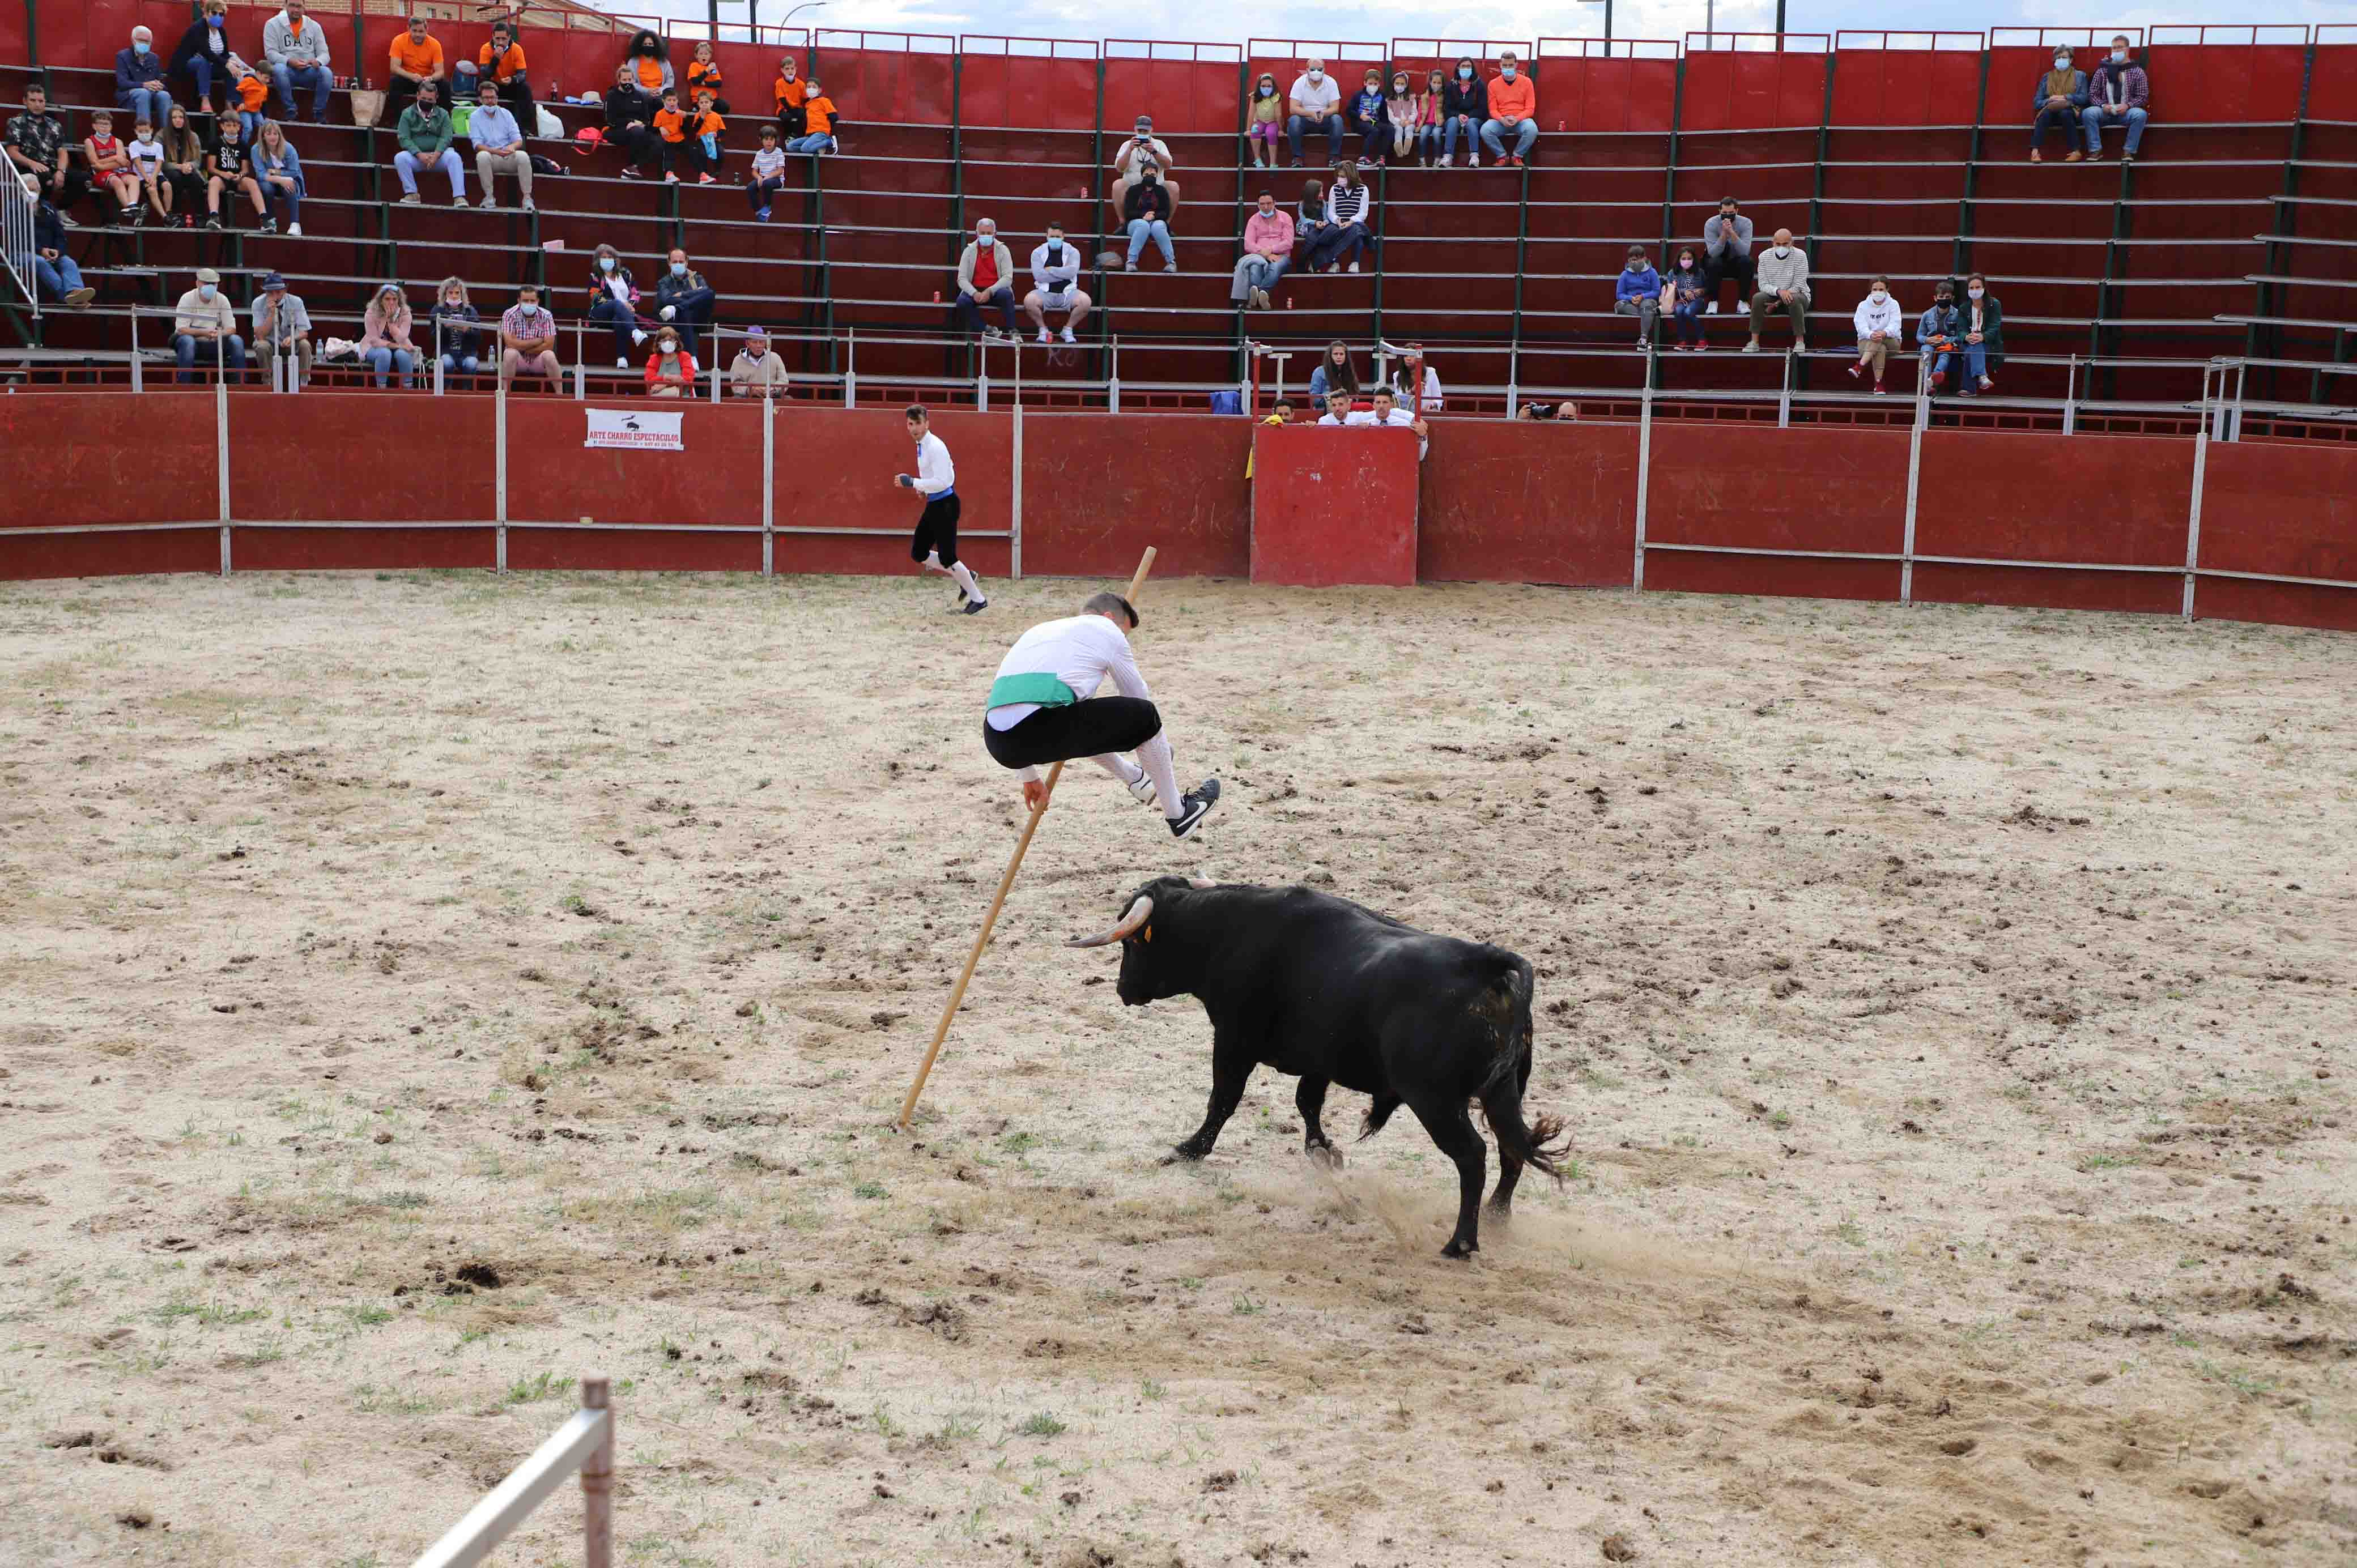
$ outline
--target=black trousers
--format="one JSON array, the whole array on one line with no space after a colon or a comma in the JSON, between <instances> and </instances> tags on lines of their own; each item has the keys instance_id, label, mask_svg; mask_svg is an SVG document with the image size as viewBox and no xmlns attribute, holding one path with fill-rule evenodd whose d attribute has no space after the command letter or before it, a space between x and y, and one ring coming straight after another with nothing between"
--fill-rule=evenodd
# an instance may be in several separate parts
<instances>
[{"instance_id":1,"label":"black trousers","mask_svg":"<svg viewBox=\"0 0 2357 1568\"><path fill-rule=\"evenodd\" d=\"M958 564L956 528L960 514L960 501L954 492L929 499L911 536L910 548L911 560L922 564L929 554L936 554L943 567Z\"/></svg>"},{"instance_id":2,"label":"black trousers","mask_svg":"<svg viewBox=\"0 0 2357 1568\"><path fill-rule=\"evenodd\" d=\"M1002 731L984 724L985 748L1002 767L1013 769L1132 750L1160 733L1162 727L1157 708L1148 700L1116 696L1087 699L1068 705L1040 708L1012 727Z\"/></svg>"},{"instance_id":3,"label":"black trousers","mask_svg":"<svg viewBox=\"0 0 2357 1568\"><path fill-rule=\"evenodd\" d=\"M1751 294L1755 291L1757 269L1756 257L1748 253L1740 256L1729 254L1708 258L1705 263L1706 285L1706 304L1718 301L1723 284L1729 279L1736 279L1741 285L1737 297L1738 309L1748 306Z\"/></svg>"}]
</instances>

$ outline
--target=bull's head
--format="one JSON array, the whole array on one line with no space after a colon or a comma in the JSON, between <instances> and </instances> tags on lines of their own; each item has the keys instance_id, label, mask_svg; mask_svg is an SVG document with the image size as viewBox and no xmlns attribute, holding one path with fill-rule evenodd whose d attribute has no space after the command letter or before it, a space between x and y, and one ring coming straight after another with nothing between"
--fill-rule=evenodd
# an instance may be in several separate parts
<instances>
[{"instance_id":1,"label":"bull's head","mask_svg":"<svg viewBox=\"0 0 2357 1568\"><path fill-rule=\"evenodd\" d=\"M1093 936L1070 939L1068 947L1092 948L1121 943L1123 959L1116 992L1124 1005L1135 1006L1188 993L1197 982L1198 952L1189 914L1190 894L1213 887L1208 880L1173 876L1163 876L1143 886L1125 902L1121 918L1111 928Z\"/></svg>"}]
</instances>

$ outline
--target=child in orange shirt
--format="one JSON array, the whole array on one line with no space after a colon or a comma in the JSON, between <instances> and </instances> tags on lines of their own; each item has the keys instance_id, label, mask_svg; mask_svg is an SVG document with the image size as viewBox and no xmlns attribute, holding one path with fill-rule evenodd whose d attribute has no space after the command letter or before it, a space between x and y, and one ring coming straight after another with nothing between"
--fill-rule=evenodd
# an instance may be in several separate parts
<instances>
[{"instance_id":1,"label":"child in orange shirt","mask_svg":"<svg viewBox=\"0 0 2357 1568\"><path fill-rule=\"evenodd\" d=\"M656 150L666 183L679 183L677 165L687 158L688 137L685 129L686 115L680 110L678 91L674 89L663 92L662 105L651 119L657 136Z\"/></svg>"},{"instance_id":2,"label":"child in orange shirt","mask_svg":"<svg viewBox=\"0 0 2357 1568\"><path fill-rule=\"evenodd\" d=\"M722 85L722 72L714 59L713 47L710 41L703 40L696 44L693 59L687 68L686 83L692 100L700 92L708 90L714 94L714 109L724 116L729 113L729 105L717 97Z\"/></svg>"},{"instance_id":3,"label":"child in orange shirt","mask_svg":"<svg viewBox=\"0 0 2357 1568\"><path fill-rule=\"evenodd\" d=\"M724 163L720 138L725 127L724 118L716 110L716 96L707 87L694 92L696 107L685 128L690 136L690 161L699 168L698 184L713 184Z\"/></svg>"},{"instance_id":4,"label":"child in orange shirt","mask_svg":"<svg viewBox=\"0 0 2357 1568\"><path fill-rule=\"evenodd\" d=\"M779 117L782 124L792 124L806 96L806 84L799 77L796 59L791 55L781 57L779 74L773 89ZM791 134L800 134L798 130Z\"/></svg>"},{"instance_id":5,"label":"child in orange shirt","mask_svg":"<svg viewBox=\"0 0 2357 1568\"><path fill-rule=\"evenodd\" d=\"M788 151L815 156L838 150L834 131L838 118L836 107L823 93L817 81L813 80L806 83L806 95L802 107L804 133L788 143Z\"/></svg>"},{"instance_id":6,"label":"child in orange shirt","mask_svg":"<svg viewBox=\"0 0 2357 1568\"><path fill-rule=\"evenodd\" d=\"M226 62L233 100L231 106L239 115L242 135L249 146L258 145L268 91L266 81L250 65L232 53Z\"/></svg>"}]
</instances>

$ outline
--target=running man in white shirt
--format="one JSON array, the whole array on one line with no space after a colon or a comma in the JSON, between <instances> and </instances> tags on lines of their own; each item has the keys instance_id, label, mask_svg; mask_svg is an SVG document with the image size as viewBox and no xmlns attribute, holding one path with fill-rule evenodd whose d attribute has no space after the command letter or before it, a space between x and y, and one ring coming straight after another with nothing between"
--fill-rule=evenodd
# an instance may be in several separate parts
<instances>
[{"instance_id":1,"label":"running man in white shirt","mask_svg":"<svg viewBox=\"0 0 2357 1568\"><path fill-rule=\"evenodd\" d=\"M896 485L923 493L927 500L912 537L909 554L927 572L953 576L960 587L959 603L952 609L969 615L979 613L989 606L973 572L958 559L955 531L960 515L960 504L954 489L954 467L945 444L931 432L927 412L921 405L911 405L905 410L908 428L918 450L918 473L896 475Z\"/></svg>"},{"instance_id":2,"label":"running man in white shirt","mask_svg":"<svg viewBox=\"0 0 2357 1568\"><path fill-rule=\"evenodd\" d=\"M1037 810L1049 798L1040 766L1086 757L1125 784L1141 803L1160 803L1174 838L1191 838L1221 795L1219 780L1211 778L1182 796L1177 783L1173 753L1125 634L1139 624L1135 609L1124 596L1107 591L1090 597L1077 617L1043 623L1024 633L1003 660L988 698L984 734L987 752L1004 767L1021 770L1026 804ZM1099 698L1091 693L1110 675L1119 694ZM1119 754L1135 749L1135 762Z\"/></svg>"}]
</instances>

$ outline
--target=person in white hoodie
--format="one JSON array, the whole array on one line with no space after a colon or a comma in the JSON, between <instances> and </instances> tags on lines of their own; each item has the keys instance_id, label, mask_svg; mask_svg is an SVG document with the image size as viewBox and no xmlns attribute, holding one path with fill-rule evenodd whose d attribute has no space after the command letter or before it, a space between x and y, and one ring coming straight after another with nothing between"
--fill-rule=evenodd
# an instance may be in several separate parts
<instances>
[{"instance_id":1,"label":"person in white hoodie","mask_svg":"<svg viewBox=\"0 0 2357 1568\"><path fill-rule=\"evenodd\" d=\"M1869 293L1857 307L1854 316L1859 358L1847 371L1853 380L1862 380L1865 371L1871 367L1874 392L1883 394L1886 360L1891 347L1903 341L1903 318L1901 308L1890 293L1887 277L1873 278Z\"/></svg>"},{"instance_id":2,"label":"person in white hoodie","mask_svg":"<svg viewBox=\"0 0 2357 1568\"><path fill-rule=\"evenodd\" d=\"M1043 317L1047 310L1069 310L1070 317L1060 333L1063 343L1075 343L1075 330L1092 308L1091 297L1077 286L1081 260L1079 250L1066 242L1062 225L1051 221L1047 227L1045 242L1032 252L1030 264L1037 286L1024 297L1023 307L1034 324L1039 343L1050 342L1050 334Z\"/></svg>"}]
</instances>

